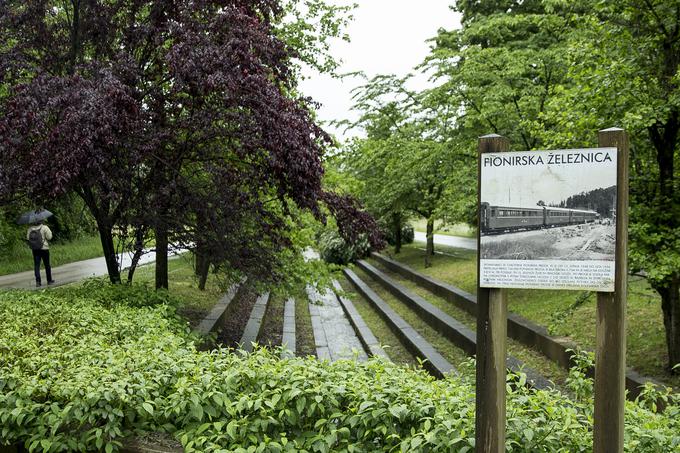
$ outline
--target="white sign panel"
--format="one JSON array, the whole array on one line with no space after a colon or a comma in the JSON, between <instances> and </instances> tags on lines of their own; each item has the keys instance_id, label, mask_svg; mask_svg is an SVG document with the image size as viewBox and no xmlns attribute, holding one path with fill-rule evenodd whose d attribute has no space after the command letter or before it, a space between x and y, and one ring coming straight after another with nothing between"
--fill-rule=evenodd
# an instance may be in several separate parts
<instances>
[{"instance_id":1,"label":"white sign panel","mask_svg":"<svg viewBox=\"0 0 680 453\"><path fill-rule=\"evenodd\" d=\"M617 148L586 149L496 153L481 154L480 259L480 287L499 288L574 289L613 292L615 271L616 192Z\"/></svg>"}]
</instances>

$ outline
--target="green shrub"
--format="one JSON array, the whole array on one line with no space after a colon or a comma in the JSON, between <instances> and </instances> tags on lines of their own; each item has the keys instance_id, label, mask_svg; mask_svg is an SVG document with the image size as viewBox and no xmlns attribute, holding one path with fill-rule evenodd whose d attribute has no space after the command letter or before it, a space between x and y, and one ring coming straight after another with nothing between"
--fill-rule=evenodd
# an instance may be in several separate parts
<instances>
[{"instance_id":1,"label":"green shrub","mask_svg":"<svg viewBox=\"0 0 680 453\"><path fill-rule=\"evenodd\" d=\"M176 308L180 302L177 298L171 296L167 290L157 290L147 285L139 283L115 285L110 284L106 277L87 279L82 285L71 288L63 288L55 297L67 298L76 297L81 297L89 300L106 307L114 307L118 305L122 305L132 307L152 307L162 305Z\"/></svg>"},{"instance_id":2,"label":"green shrub","mask_svg":"<svg viewBox=\"0 0 680 453\"><path fill-rule=\"evenodd\" d=\"M436 381L427 374L376 359L363 363L340 361L332 364L311 358L279 360L277 351L258 350L248 356L223 349L201 353L194 348L194 337L166 304L128 303L125 296L112 303L104 301L108 289L90 286L87 292L0 292L0 443L22 443L32 451L117 451L123 438L141 431L163 431L175 435L188 451L416 451L465 452L474 450L474 385L467 372ZM574 401L555 391L531 391L522 386L523 376L511 376L508 388L506 450L516 452L575 452L592 450L592 400L587 391L576 392L583 397ZM626 404L626 451L646 452L677 451L680 446L680 402L677 395L666 394L668 405L662 412L652 403L657 397L650 389L640 402ZM572 388L590 385L575 372Z\"/></svg>"},{"instance_id":3,"label":"green shrub","mask_svg":"<svg viewBox=\"0 0 680 453\"><path fill-rule=\"evenodd\" d=\"M394 246L396 243L396 239L394 230L388 223L382 222L380 224L381 229L386 240L389 245ZM402 226L402 245L409 244L413 243L415 235L414 228L410 224L406 224Z\"/></svg>"},{"instance_id":4,"label":"green shrub","mask_svg":"<svg viewBox=\"0 0 680 453\"><path fill-rule=\"evenodd\" d=\"M118 447L121 438L132 435L136 429L161 429L147 410L151 401L170 392L183 356L195 354L194 344L185 323L181 322L165 304L152 307L133 307L119 301L106 306L72 292L20 292L0 293L0 427L0 443L21 442L32 451L90 451L108 445L110 449ZM88 293L95 298L101 295L91 287Z\"/></svg>"},{"instance_id":5,"label":"green shrub","mask_svg":"<svg viewBox=\"0 0 680 453\"><path fill-rule=\"evenodd\" d=\"M410 244L414 242L415 232L413 226L407 224L403 226L402 231L402 244Z\"/></svg>"},{"instance_id":6,"label":"green shrub","mask_svg":"<svg viewBox=\"0 0 680 453\"><path fill-rule=\"evenodd\" d=\"M81 198L76 195L71 193L64 196L49 206L45 206L55 215L48 220L54 236L55 240L61 242L72 241L87 235L91 235L97 232L95 221Z\"/></svg>"},{"instance_id":7,"label":"green shrub","mask_svg":"<svg viewBox=\"0 0 680 453\"><path fill-rule=\"evenodd\" d=\"M15 221L14 213L2 208L0 208L0 259L4 260L16 254L18 250L28 247L25 242L26 227L17 225Z\"/></svg>"},{"instance_id":8,"label":"green shrub","mask_svg":"<svg viewBox=\"0 0 680 453\"><path fill-rule=\"evenodd\" d=\"M356 260L368 256L370 249L370 245L367 239L362 237L357 243L353 245L348 243L334 230L327 230L320 234L319 245L321 258L328 263L342 265L344 265Z\"/></svg>"}]
</instances>

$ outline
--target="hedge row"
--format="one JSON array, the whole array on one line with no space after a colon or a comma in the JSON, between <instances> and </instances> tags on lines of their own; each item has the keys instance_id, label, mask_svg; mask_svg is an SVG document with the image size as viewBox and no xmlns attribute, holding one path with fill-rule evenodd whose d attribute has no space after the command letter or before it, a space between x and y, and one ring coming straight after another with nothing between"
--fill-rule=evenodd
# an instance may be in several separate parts
<instances>
[{"instance_id":1,"label":"hedge row","mask_svg":"<svg viewBox=\"0 0 680 453\"><path fill-rule=\"evenodd\" d=\"M474 446L474 383L456 375L436 382L429 375L375 359L363 364L346 361L331 364L310 359L278 360L277 354L261 349L248 356L226 350L198 352L185 322L178 318L167 298L138 287L130 290L93 286L80 291L24 292L0 293L0 443L22 443L33 451L116 451L125 437L144 431L164 431L175 435L189 451L471 451ZM509 384L507 451L571 452L592 450L592 383L575 368L570 379L572 399L556 392L530 391L519 385ZM680 450L680 400L668 395L669 406L659 414L652 403L658 394L647 394L639 403L628 403L626 417L626 450L642 452L676 451Z\"/></svg>"}]
</instances>

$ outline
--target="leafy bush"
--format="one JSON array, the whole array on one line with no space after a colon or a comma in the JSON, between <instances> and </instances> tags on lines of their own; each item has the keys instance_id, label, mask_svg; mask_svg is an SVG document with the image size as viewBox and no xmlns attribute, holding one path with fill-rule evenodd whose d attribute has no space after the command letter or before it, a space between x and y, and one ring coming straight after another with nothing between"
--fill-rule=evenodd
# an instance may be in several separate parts
<instances>
[{"instance_id":1,"label":"leafy bush","mask_svg":"<svg viewBox=\"0 0 680 453\"><path fill-rule=\"evenodd\" d=\"M0 250L7 248L7 247L11 247L14 241L14 231L15 229L10 226L9 222L0 215Z\"/></svg>"},{"instance_id":2,"label":"leafy bush","mask_svg":"<svg viewBox=\"0 0 680 453\"><path fill-rule=\"evenodd\" d=\"M328 230L321 233L319 241L320 253L322 259L328 263L334 264L343 265L356 260L367 256L370 250L370 245L367 239L363 237L354 245L347 243L335 230Z\"/></svg>"},{"instance_id":3,"label":"leafy bush","mask_svg":"<svg viewBox=\"0 0 680 453\"><path fill-rule=\"evenodd\" d=\"M474 451L474 383L467 372L437 381L422 371L416 371L376 359L363 363L340 361L332 364L309 358L278 360L278 353L260 349L248 356L221 349L202 353L194 347L194 337L166 304L127 303L124 297L112 304L104 301L108 289L90 286L87 291L0 293L0 443L22 443L32 451L117 451L123 438L141 431L163 431L175 435L188 451L394 451ZM592 401L587 392L576 392L583 397L572 400L555 391L531 391L522 386L523 376L511 376L508 388L507 450L517 452L574 452L591 450ZM676 451L680 446L680 402L677 395L666 394L668 406L662 411L649 402L657 397L649 394L643 402L626 404L626 450L640 452ZM589 385L576 373L573 387ZM84 296L88 292L100 303Z\"/></svg>"},{"instance_id":4,"label":"leafy bush","mask_svg":"<svg viewBox=\"0 0 680 453\"><path fill-rule=\"evenodd\" d=\"M405 225L402 229L402 242L405 244L410 244L414 242L415 234L415 232L413 226L409 225Z\"/></svg>"},{"instance_id":5,"label":"leafy bush","mask_svg":"<svg viewBox=\"0 0 680 453\"><path fill-rule=\"evenodd\" d=\"M26 227L17 225L15 222L14 212L0 207L0 259L7 259L17 253L17 251L26 247L25 241Z\"/></svg>"},{"instance_id":6,"label":"leafy bush","mask_svg":"<svg viewBox=\"0 0 680 453\"><path fill-rule=\"evenodd\" d=\"M388 244L394 246L396 243L396 239L394 231L392 227L387 223L380 223L381 229L386 240ZM415 237L414 228L410 224L406 224L402 226L402 244L410 244L414 242L414 235Z\"/></svg>"},{"instance_id":7,"label":"leafy bush","mask_svg":"<svg viewBox=\"0 0 680 453\"><path fill-rule=\"evenodd\" d=\"M56 241L62 242L75 240L81 237L95 233L97 231L95 222L84 203L83 200L74 194L67 194L47 208L55 215L48 220Z\"/></svg>"},{"instance_id":8,"label":"leafy bush","mask_svg":"<svg viewBox=\"0 0 680 453\"><path fill-rule=\"evenodd\" d=\"M108 307L95 302L76 292L55 292L32 293L28 292L0 293L0 427L0 443L22 442L32 451L88 451L108 446L107 451L120 446L119 440L134 433L135 429L160 429L149 413L149 401L172 391L176 370L184 355L195 353L194 344L185 323L181 322L165 304L152 307L131 307L119 300ZM97 298L103 294L90 287L81 291Z\"/></svg>"},{"instance_id":9,"label":"leafy bush","mask_svg":"<svg viewBox=\"0 0 680 453\"><path fill-rule=\"evenodd\" d=\"M65 298L78 297L84 298L108 308L120 305L131 307L152 307L162 305L173 307L177 307L181 301L171 296L167 290L157 290L146 285L137 283L120 285L111 285L106 277L87 279L82 285L75 287L62 289L55 297Z\"/></svg>"}]
</instances>

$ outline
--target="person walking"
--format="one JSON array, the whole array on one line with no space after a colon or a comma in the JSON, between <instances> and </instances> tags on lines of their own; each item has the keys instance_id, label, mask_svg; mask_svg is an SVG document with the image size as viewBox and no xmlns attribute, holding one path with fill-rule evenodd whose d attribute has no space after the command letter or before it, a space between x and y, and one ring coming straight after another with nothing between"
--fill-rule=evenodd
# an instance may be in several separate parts
<instances>
[{"instance_id":1,"label":"person walking","mask_svg":"<svg viewBox=\"0 0 680 453\"><path fill-rule=\"evenodd\" d=\"M43 262L45 269L47 281L48 285L55 284L54 280L52 279L50 261L49 242L52 238L52 233L49 227L41 222L43 221L38 221L29 227L27 233L27 240L32 252L34 260L34 268L36 283L36 287L41 287L41 276L40 271L41 261Z\"/></svg>"}]
</instances>

